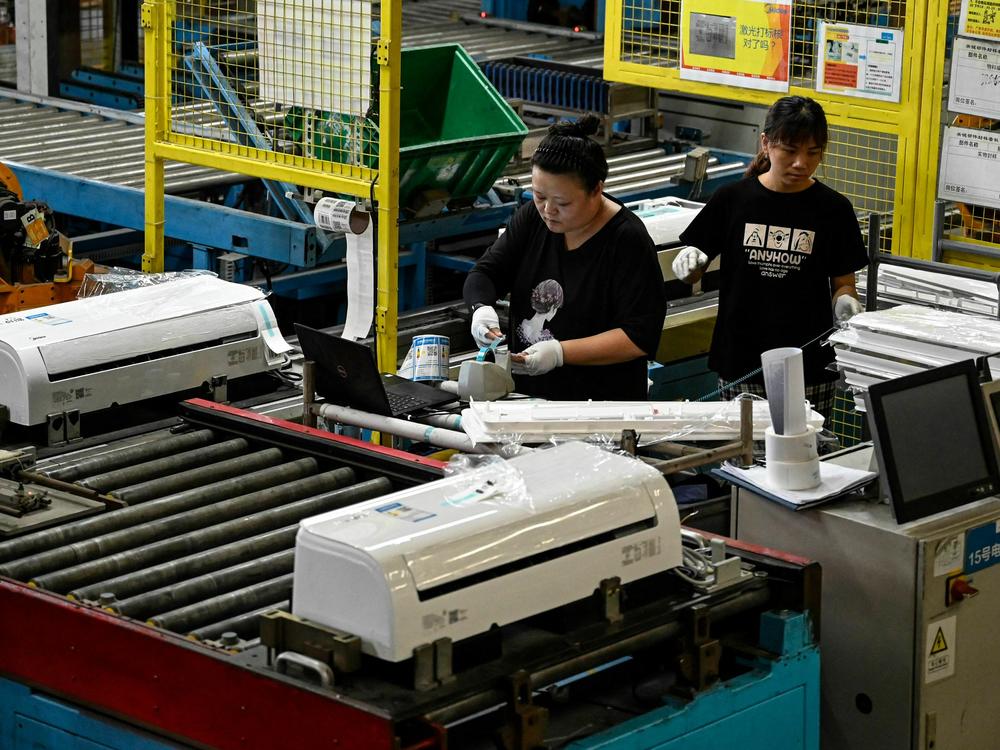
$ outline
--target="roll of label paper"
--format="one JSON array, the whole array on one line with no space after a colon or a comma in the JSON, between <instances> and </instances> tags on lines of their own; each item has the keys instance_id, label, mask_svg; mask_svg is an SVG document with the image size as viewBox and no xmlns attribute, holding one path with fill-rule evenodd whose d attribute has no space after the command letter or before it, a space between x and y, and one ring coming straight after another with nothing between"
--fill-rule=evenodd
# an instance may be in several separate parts
<instances>
[{"instance_id":1,"label":"roll of label paper","mask_svg":"<svg viewBox=\"0 0 1000 750\"><path fill-rule=\"evenodd\" d=\"M353 201L328 198L322 198L314 207L314 220L319 228L328 231L344 233L346 240L347 288L348 294L346 319L342 336L353 341L367 337L372 324L374 311L374 272L372 224L369 214L359 208Z\"/></svg>"}]
</instances>

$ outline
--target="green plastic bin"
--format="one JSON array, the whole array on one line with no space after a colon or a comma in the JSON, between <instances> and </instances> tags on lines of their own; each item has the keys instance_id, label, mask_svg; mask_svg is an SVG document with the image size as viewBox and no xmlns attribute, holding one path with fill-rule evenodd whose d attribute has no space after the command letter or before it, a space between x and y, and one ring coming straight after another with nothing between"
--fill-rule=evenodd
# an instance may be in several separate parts
<instances>
[{"instance_id":1,"label":"green plastic bin","mask_svg":"<svg viewBox=\"0 0 1000 750\"><path fill-rule=\"evenodd\" d=\"M487 192L516 152L527 133L527 127L459 44L407 48L402 51L400 139L400 206L407 208L424 202L469 199ZM368 119L327 112L305 113L298 107L290 109L284 121L293 139L302 142L305 132L311 132L311 142L305 147L310 156L327 160L377 166L378 115ZM378 102L378 68L373 61L372 102ZM310 117L309 128L304 127L304 117Z\"/></svg>"},{"instance_id":2,"label":"green plastic bin","mask_svg":"<svg viewBox=\"0 0 1000 750\"><path fill-rule=\"evenodd\" d=\"M418 200L421 192L441 190L451 199L471 198L487 192L520 146L527 133L527 127L459 44L448 44L406 49L402 50L400 137L400 205L406 207Z\"/></svg>"}]
</instances>

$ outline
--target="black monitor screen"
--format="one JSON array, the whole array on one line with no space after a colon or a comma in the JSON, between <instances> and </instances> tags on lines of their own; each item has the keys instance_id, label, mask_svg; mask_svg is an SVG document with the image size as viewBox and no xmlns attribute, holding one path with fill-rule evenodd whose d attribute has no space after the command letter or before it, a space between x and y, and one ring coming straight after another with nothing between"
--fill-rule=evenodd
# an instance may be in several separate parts
<instances>
[{"instance_id":1,"label":"black monitor screen","mask_svg":"<svg viewBox=\"0 0 1000 750\"><path fill-rule=\"evenodd\" d=\"M868 402L869 416L885 487L892 502L897 521L904 522L964 504L996 492L998 484L997 467L990 430L974 363L968 360L870 386Z\"/></svg>"}]
</instances>

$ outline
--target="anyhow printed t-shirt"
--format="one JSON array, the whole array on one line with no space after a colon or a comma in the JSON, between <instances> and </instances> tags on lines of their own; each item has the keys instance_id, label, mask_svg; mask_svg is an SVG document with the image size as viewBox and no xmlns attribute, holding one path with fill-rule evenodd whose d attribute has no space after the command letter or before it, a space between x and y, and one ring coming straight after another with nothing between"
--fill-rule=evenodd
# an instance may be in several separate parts
<instances>
[{"instance_id":1,"label":"anyhow printed t-shirt","mask_svg":"<svg viewBox=\"0 0 1000 750\"><path fill-rule=\"evenodd\" d=\"M708 365L726 379L735 380L760 367L760 353L773 348L788 346L803 347L806 383L819 383L836 377L825 368L833 360L833 350L814 341L833 325L831 278L849 274L867 265L867 253L850 200L818 181L802 192L778 193L765 188L755 176L719 189L681 235L682 242L699 248L711 258L721 255L719 307Z\"/></svg>"}]
</instances>

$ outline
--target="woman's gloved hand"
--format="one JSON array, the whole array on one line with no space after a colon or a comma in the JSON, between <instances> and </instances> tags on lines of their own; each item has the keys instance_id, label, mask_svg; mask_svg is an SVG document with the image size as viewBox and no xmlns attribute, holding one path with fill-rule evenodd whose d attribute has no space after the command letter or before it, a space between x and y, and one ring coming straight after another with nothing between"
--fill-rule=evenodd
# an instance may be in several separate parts
<instances>
[{"instance_id":1,"label":"woman's gloved hand","mask_svg":"<svg viewBox=\"0 0 1000 750\"><path fill-rule=\"evenodd\" d=\"M672 270L678 279L686 283L692 283L699 279L709 261L708 256L696 247L690 246L678 252L672 263Z\"/></svg>"},{"instance_id":2,"label":"woman's gloved hand","mask_svg":"<svg viewBox=\"0 0 1000 750\"><path fill-rule=\"evenodd\" d=\"M503 335L499 327L499 319L495 309L491 306L484 305L475 309L472 315L470 330L473 338L479 347L489 347L494 339Z\"/></svg>"},{"instance_id":3,"label":"woman's gloved hand","mask_svg":"<svg viewBox=\"0 0 1000 750\"><path fill-rule=\"evenodd\" d=\"M536 376L545 374L558 367L563 365L563 351L562 346L558 340L550 339L533 344L519 353L511 355L512 371L517 374L526 374L530 376Z\"/></svg>"},{"instance_id":4,"label":"woman's gloved hand","mask_svg":"<svg viewBox=\"0 0 1000 750\"><path fill-rule=\"evenodd\" d=\"M849 294L842 294L835 299L834 308L835 317L839 321L845 321L864 310L859 300Z\"/></svg>"}]
</instances>

